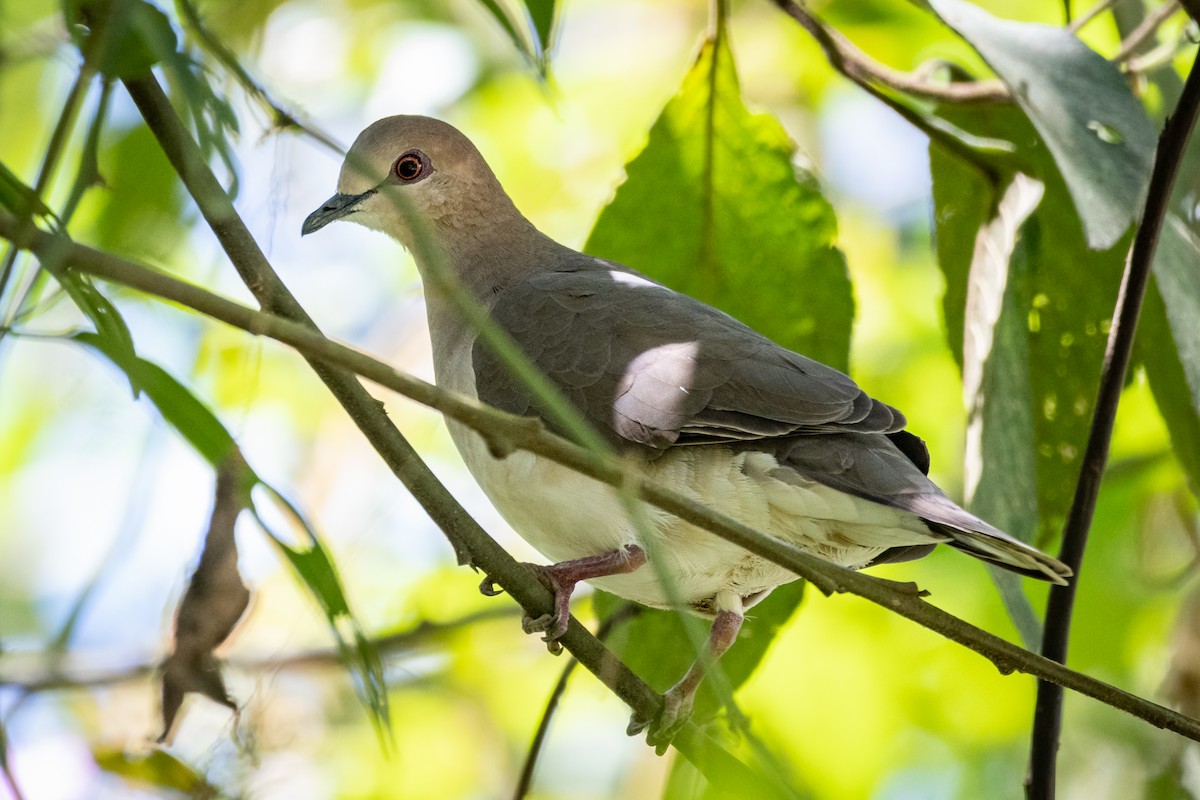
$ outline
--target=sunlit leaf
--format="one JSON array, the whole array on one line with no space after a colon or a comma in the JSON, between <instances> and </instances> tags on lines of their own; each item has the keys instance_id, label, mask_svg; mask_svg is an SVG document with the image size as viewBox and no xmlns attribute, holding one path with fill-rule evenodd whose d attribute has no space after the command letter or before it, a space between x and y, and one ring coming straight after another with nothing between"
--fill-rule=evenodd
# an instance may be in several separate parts
<instances>
[{"instance_id":1,"label":"sunlit leaf","mask_svg":"<svg viewBox=\"0 0 1200 800\"><path fill-rule=\"evenodd\" d=\"M837 220L811 174L794 166L795 146L776 118L749 112L742 101L731 51L723 42L705 44L677 95L673 97L651 129L646 147L627 166L627 179L618 189L612 202L602 211L585 247L586 252L623 263L665 284L718 307L784 345L836 367L846 369L854 305L844 259L833 244Z\"/></svg>"},{"instance_id":2,"label":"sunlit leaf","mask_svg":"<svg viewBox=\"0 0 1200 800\"><path fill-rule=\"evenodd\" d=\"M144 754L134 754L119 750L99 750L94 753L96 764L105 771L133 783L158 789L174 790L193 800L221 797L220 791L205 780L201 772L189 766L167 751L157 749Z\"/></svg>"},{"instance_id":3,"label":"sunlit leaf","mask_svg":"<svg viewBox=\"0 0 1200 800\"><path fill-rule=\"evenodd\" d=\"M148 128L140 125L126 130L112 130L106 136L108 142L101 154L101 170L106 177L104 187L87 195L82 208L98 207L93 221L86 228L87 239L102 249L143 259L165 260L181 241L187 230L186 222L190 212L184 210L183 197L177 178Z\"/></svg>"},{"instance_id":4,"label":"sunlit leaf","mask_svg":"<svg viewBox=\"0 0 1200 800\"><path fill-rule=\"evenodd\" d=\"M1114 246L1135 220L1145 194L1156 137L1155 129L1118 69L1067 30L1044 25L998 19L967 0L929 0L941 19L971 43L1011 90L1016 101L1028 115L1058 164L1091 248L1104 250Z\"/></svg>"}]
</instances>

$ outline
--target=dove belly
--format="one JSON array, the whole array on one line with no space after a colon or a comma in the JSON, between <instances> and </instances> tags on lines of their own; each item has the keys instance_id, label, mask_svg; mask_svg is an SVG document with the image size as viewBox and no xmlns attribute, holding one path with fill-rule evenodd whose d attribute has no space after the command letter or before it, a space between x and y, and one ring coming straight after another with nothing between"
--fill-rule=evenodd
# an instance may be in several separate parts
<instances>
[{"instance_id":1,"label":"dove belly","mask_svg":"<svg viewBox=\"0 0 1200 800\"><path fill-rule=\"evenodd\" d=\"M590 580L597 587L651 607L673 607L672 595L685 606L705 614L718 592L733 592L750 606L774 587L797 579L795 574L653 506L642 504L645 533L638 530L614 488L539 456L520 450L501 460L492 457L478 434L451 422L451 432L467 466L500 513L517 533L551 561L558 562L606 553L633 543L642 547L653 562L631 573ZM647 477L711 506L748 525L850 569L864 566L888 548L939 540L914 514L855 497L803 478L767 453L707 445L676 448L639 466Z\"/></svg>"}]
</instances>

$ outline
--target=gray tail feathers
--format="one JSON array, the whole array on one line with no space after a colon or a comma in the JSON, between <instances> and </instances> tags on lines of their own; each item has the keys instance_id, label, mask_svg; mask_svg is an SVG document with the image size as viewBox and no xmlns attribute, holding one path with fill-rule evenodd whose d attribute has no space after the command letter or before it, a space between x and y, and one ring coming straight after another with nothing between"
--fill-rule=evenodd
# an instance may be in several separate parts
<instances>
[{"instance_id":1,"label":"gray tail feathers","mask_svg":"<svg viewBox=\"0 0 1200 800\"><path fill-rule=\"evenodd\" d=\"M1013 572L1065 586L1074 572L1066 564L1007 534L984 523L980 525L985 530L970 530L934 521L925 520L932 530L950 537L947 544L973 556Z\"/></svg>"}]
</instances>

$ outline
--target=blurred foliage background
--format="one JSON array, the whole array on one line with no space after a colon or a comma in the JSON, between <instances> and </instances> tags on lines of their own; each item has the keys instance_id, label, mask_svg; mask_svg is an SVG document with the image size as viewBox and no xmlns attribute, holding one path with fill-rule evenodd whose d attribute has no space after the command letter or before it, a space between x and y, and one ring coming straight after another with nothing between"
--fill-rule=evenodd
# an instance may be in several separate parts
<instances>
[{"instance_id":1,"label":"blurred foliage background","mask_svg":"<svg viewBox=\"0 0 1200 800\"><path fill-rule=\"evenodd\" d=\"M172 617L197 558L213 499L213 470L112 365L69 335L92 324L30 257L4 251L12 261L0 305L0 713L6 798L248 797L259 798L474 798L510 796L563 661L520 632L515 604L478 595L479 575L455 566L454 552L291 350L110 285L101 287L127 323L139 355L163 367L217 415L261 479L285 493L323 537L360 628L379 640L391 709L389 733L379 736L334 648L326 619L271 543L245 518L237 527L240 569L254 599L222 656L239 713L194 697L162 750L155 667L170 649ZM713 20L699 0L581 0L529 4L531 29L551 35L542 54L525 28L524 6L501 2L205 0L191 9L272 101L346 145L371 120L394 113L427 113L454 123L476 142L521 210L550 236L658 273L651 223L670 223L691 189L666 196L652 182L657 126L687 127L687 77ZM779 174L726 175L732 210L751 209L721 232L727 275L708 291L746 321L847 370L870 393L902 409L932 450L934 479L956 499L976 488L964 483L963 282L959 212L976 214L982 196L914 126L837 74L804 30L764 0L732 2L724 28L746 108L776 118L734 131L795 160L811 211L801 235L771 216ZM803 797L888 800L1017 797L1026 765L1034 679L1000 675L981 657L854 597L794 593L764 616L763 659L735 694L757 746ZM1196 357L1184 347L1187 332L1153 291L1136 367L1125 390L1076 610L1070 665L1129 690L1196 711L1198 518L1195 500ZM187 5L161 9L187 60L163 69L174 98L211 141L213 162L267 256L327 334L432 380L419 281L409 257L392 242L345 225L300 242L300 222L334 190L341 157L312 138L287 129L199 39ZM82 194L69 228L74 239L165 270L246 303L251 301L119 83L109 93L87 84L56 170L40 197L61 213L97 117L99 185ZM691 766L623 735L627 710L592 677L574 674L552 721L531 798L693 797L699 782ZM20 183L34 185L81 61L60 5L46 0L0 1L0 162ZM1088 699L1068 696L1060 781L1064 798L1200 797L1200 759L1177 738ZM1058 230L1080 228L1059 178L1044 175L1048 200L1026 232L1018 328L1039 332L1034 313L1091 289L1110 310L1129 235L1094 256L1070 250ZM992 517L1052 549L1078 460L1050 442L1056 407L1034 393L1040 410L1016 446L1029 472L1003 475L975 496ZM818 14L881 63L906 71L938 59L986 76L981 57L927 10L898 0L822 3ZM876 570L931 590L936 605L1010 639L1020 634L984 566L941 550L923 561ZM500 519L462 468L437 413L373 387L393 419L470 512L520 560L540 560ZM1151 119L1161 123L1194 51L1194 29L1182 12L1165 18L1138 51L1159 58L1128 82ZM1075 386L1091 402L1105 318L1057 317L1090 328L1090 350L1034 354L1023 368L1032 385ZM1126 0L1079 31L1085 43L1110 58L1155 4ZM780 280L774 261L752 260L759 234L804 240L771 246L812 251L826 278ZM1025 0L979 4L1006 18L1063 26L1064 4ZM1013 123L962 107L940 114L973 136L1009 136ZM660 277L699 295L683 260ZM1185 173L1181 207L1195 207L1195 173ZM1028 600L1040 614L1046 587L1028 585ZM1074 445L1081 450L1087 415L1077 411ZM1177 374L1146 377L1168 355ZM586 597L576 614L596 620Z\"/></svg>"}]
</instances>

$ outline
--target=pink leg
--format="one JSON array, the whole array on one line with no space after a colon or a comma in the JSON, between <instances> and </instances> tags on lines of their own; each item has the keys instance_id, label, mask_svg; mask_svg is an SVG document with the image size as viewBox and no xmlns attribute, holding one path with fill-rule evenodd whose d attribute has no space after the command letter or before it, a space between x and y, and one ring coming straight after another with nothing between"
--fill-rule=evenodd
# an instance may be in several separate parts
<instances>
[{"instance_id":1,"label":"pink leg","mask_svg":"<svg viewBox=\"0 0 1200 800\"><path fill-rule=\"evenodd\" d=\"M541 632L552 653L561 652L561 645L556 641L566 632L569 622L569 602L576 584L584 580L633 572L646 563L646 553L637 545L627 545L620 549L597 555L557 563L549 566L526 564L544 586L554 594L553 611L536 618L525 616L522 625L526 633ZM491 581L486 579L480 587L484 594L496 594Z\"/></svg>"},{"instance_id":2,"label":"pink leg","mask_svg":"<svg viewBox=\"0 0 1200 800\"><path fill-rule=\"evenodd\" d=\"M662 712L656 720L635 719L631 720L627 733L634 735L649 727L647 742L655 747L659 755L663 754L670 742L690 715L698 688L711 667L736 641L743 619L738 602L739 611L723 610L717 612L712 625L705 650L689 669L682 679L664 694Z\"/></svg>"}]
</instances>

